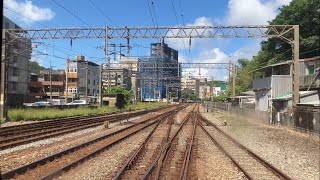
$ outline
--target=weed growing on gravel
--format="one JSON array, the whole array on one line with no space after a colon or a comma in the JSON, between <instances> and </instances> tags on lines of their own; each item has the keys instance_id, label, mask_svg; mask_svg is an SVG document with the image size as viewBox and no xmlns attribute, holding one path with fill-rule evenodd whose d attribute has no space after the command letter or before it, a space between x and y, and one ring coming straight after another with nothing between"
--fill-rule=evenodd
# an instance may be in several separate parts
<instances>
[{"instance_id":1,"label":"weed growing on gravel","mask_svg":"<svg viewBox=\"0 0 320 180\"><path fill-rule=\"evenodd\" d=\"M94 108L86 107L82 107L70 109L63 109L63 110L55 108L32 109L9 109L8 114L8 116L11 121L40 120L55 118L69 117L74 116L80 116L98 114L112 112L118 112L122 110L112 107L105 106L103 107ZM165 103L157 103L159 102L151 103L141 103L141 102L136 105L127 105L124 110L126 110L130 108L133 110L138 109L157 107L164 104Z\"/></svg>"}]
</instances>

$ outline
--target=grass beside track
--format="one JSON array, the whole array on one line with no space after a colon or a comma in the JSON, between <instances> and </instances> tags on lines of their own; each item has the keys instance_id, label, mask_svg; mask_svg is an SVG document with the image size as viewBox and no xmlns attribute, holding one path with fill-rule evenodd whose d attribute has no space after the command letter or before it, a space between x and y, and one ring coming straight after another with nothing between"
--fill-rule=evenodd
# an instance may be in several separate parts
<instances>
[{"instance_id":1,"label":"grass beside track","mask_svg":"<svg viewBox=\"0 0 320 180\"><path fill-rule=\"evenodd\" d=\"M103 107L89 108L91 107L82 107L70 109L65 109L63 110L54 108L32 109L9 109L8 113L9 121L18 121L37 120L41 120L54 118L58 118L74 116L78 116L89 115L105 113L112 112L118 112L121 110L126 110L130 108L133 110L136 109L142 109L147 108L158 107L162 105L165 105L165 103L158 102L146 103L140 102L136 105L132 105L134 104L127 105L124 109L119 109L107 106Z\"/></svg>"}]
</instances>

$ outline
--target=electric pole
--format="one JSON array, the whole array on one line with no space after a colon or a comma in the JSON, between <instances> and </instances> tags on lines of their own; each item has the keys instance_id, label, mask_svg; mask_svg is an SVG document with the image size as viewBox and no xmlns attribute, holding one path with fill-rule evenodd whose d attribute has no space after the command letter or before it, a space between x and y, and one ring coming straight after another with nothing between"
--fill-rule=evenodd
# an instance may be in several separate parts
<instances>
[{"instance_id":1,"label":"electric pole","mask_svg":"<svg viewBox=\"0 0 320 180\"><path fill-rule=\"evenodd\" d=\"M7 100L8 86L7 82L8 78L8 65L6 57L9 57L9 47L8 43L10 39L9 38L9 34L3 31L2 34L2 42L1 61L1 69L0 67L1 73L1 83L0 106L0 119L6 120L7 118L7 111L8 113L7 104Z\"/></svg>"},{"instance_id":2,"label":"electric pole","mask_svg":"<svg viewBox=\"0 0 320 180\"><path fill-rule=\"evenodd\" d=\"M85 98L87 104L88 98L88 64L87 62L87 67L85 68L86 70L86 89Z\"/></svg>"},{"instance_id":3,"label":"electric pole","mask_svg":"<svg viewBox=\"0 0 320 180\"><path fill-rule=\"evenodd\" d=\"M68 100L68 79L69 65L69 59L67 59L66 62L66 70L65 74L66 78L65 91L66 91L65 96L65 104L67 104Z\"/></svg>"},{"instance_id":4,"label":"electric pole","mask_svg":"<svg viewBox=\"0 0 320 180\"><path fill-rule=\"evenodd\" d=\"M50 69L49 73L50 77L50 100L52 103L52 69L51 60L50 62Z\"/></svg>"},{"instance_id":5,"label":"electric pole","mask_svg":"<svg viewBox=\"0 0 320 180\"><path fill-rule=\"evenodd\" d=\"M235 80L236 82L236 66L234 62L232 65L232 96L235 96L235 92L236 88L235 86L236 86Z\"/></svg>"},{"instance_id":6,"label":"electric pole","mask_svg":"<svg viewBox=\"0 0 320 180\"><path fill-rule=\"evenodd\" d=\"M99 106L102 107L103 103L103 84L102 80L103 70L103 64L100 65L100 69L99 84Z\"/></svg>"}]
</instances>

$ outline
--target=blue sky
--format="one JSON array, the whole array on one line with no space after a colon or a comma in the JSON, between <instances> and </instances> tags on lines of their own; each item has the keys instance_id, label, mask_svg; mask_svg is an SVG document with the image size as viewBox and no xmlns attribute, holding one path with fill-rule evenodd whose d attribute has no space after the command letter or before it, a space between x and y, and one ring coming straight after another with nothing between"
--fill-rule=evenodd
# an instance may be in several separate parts
<instances>
[{"instance_id":1,"label":"blue sky","mask_svg":"<svg viewBox=\"0 0 320 180\"><path fill-rule=\"evenodd\" d=\"M83 21L80 21L52 0L35 0L31 1L21 0L4 0L4 11L5 15L24 28L67 27L86 27L89 25L93 27L108 26L153 26L150 10L154 19L154 23L160 26L174 26L183 24L182 15L186 25L265 25L277 15L279 7L289 4L291 0L199 0L195 1L187 0L91 0L54 0L77 16ZM181 39L172 39L164 41L174 48L179 50L179 61L184 62L227 62L230 60L234 61L239 58L249 58L256 54L260 47L261 39L203 39L205 40L194 39L190 48L190 57L188 41L186 39L184 46ZM104 45L104 39L94 40L81 40L74 40L70 47L70 40L44 40L34 42L38 45L33 54L32 59L37 61L44 66L48 67L50 62L57 68L63 68L65 64L65 57L73 58L77 54L82 54L86 56L91 60L97 63L105 62L104 53L99 47ZM148 47L151 42L157 42L157 39L149 40L134 39L131 45L139 46L132 49L131 55L136 56L143 56L147 55L149 51ZM217 79L225 79L228 73L225 71L215 71L202 69L202 75L212 75ZM111 43L125 43L125 40L111 40ZM172 4L173 2L179 23L177 22ZM50 55L39 55L40 51ZM62 57L62 59L52 57L52 55ZM28 20L27 17L33 21Z\"/></svg>"}]
</instances>

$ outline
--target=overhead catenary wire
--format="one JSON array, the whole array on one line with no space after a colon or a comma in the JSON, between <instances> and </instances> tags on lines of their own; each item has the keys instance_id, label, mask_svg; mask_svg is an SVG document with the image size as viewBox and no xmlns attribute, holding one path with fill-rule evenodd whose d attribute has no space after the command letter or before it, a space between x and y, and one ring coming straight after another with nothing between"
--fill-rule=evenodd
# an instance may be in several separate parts
<instances>
[{"instance_id":1,"label":"overhead catenary wire","mask_svg":"<svg viewBox=\"0 0 320 180\"><path fill-rule=\"evenodd\" d=\"M176 14L176 10L173 0L169 0L171 1L171 3L175 17L177 24L180 25L180 23L178 19L177 12ZM186 57L190 57L189 58L188 62L190 62L191 57L190 56L191 55L189 51L189 55L186 53L186 48L185 43L183 38L181 38L182 44L183 42L184 53ZM180 9L181 13L182 15L182 9ZM184 19L182 20L184 21ZM183 23L184 26L184 22ZM181 5L180 6L181 8Z\"/></svg>"},{"instance_id":2,"label":"overhead catenary wire","mask_svg":"<svg viewBox=\"0 0 320 180\"><path fill-rule=\"evenodd\" d=\"M7 7L4 7L4 9L6 9L13 13L18 15L26 19L31 21L32 22L36 23L42 26L47 28L51 28L51 27L42 23L35 21L28 17L22 14L11 9ZM79 41L79 42L84 44L88 46L88 47L92 47L92 48L97 50L98 51L100 50L98 49L97 48L90 45L86 43ZM74 50L70 49L68 50L70 51L74 51L75 52ZM82 54L84 53L79 53ZM54 48L56 48L55 46ZM67 49L66 47L65 49ZM69 53L71 52L67 52Z\"/></svg>"},{"instance_id":3,"label":"overhead catenary wire","mask_svg":"<svg viewBox=\"0 0 320 180\"><path fill-rule=\"evenodd\" d=\"M83 20L68 9L59 3L55 0L50 0L52 1L56 4L62 8L70 14L76 18L83 23L92 28L91 25L90 25Z\"/></svg>"}]
</instances>

